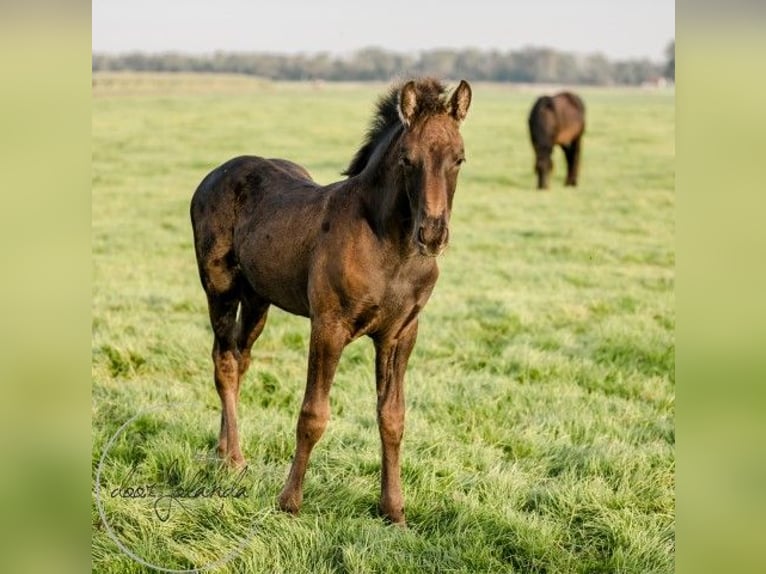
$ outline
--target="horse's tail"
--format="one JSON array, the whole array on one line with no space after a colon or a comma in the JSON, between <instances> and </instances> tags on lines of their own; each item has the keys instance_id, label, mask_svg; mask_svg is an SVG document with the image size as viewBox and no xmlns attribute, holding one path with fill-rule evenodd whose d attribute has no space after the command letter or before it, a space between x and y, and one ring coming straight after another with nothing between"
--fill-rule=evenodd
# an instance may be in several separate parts
<instances>
[{"instance_id":1,"label":"horse's tail","mask_svg":"<svg viewBox=\"0 0 766 574\"><path fill-rule=\"evenodd\" d=\"M552 127L552 117L555 121L555 106L553 97L545 95L538 98L533 106L529 116L529 123L530 135L534 144L543 143L548 139L552 139L551 129Z\"/></svg>"},{"instance_id":2,"label":"horse's tail","mask_svg":"<svg viewBox=\"0 0 766 574\"><path fill-rule=\"evenodd\" d=\"M539 100L541 107L543 107L551 110L555 110L555 106L553 97L546 95L541 97L540 96Z\"/></svg>"}]
</instances>

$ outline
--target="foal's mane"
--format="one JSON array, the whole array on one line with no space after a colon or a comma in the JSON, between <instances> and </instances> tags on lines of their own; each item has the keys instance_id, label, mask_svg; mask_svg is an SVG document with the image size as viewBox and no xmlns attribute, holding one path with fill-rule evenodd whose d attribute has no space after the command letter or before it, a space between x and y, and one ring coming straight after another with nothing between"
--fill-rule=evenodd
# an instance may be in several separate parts
<instances>
[{"instance_id":1,"label":"foal's mane","mask_svg":"<svg viewBox=\"0 0 766 574\"><path fill-rule=\"evenodd\" d=\"M342 174L349 176L355 176L362 172L380 143L384 140L391 129L402 125L398 109L399 94L406 81L402 81L393 86L389 91L380 98L376 106L376 112L367 131L362 145L356 153L349 166ZM440 82L433 78L421 78L413 80L415 85L417 106L415 112L416 118L426 115L434 115L449 112L449 102L446 96L446 87Z\"/></svg>"}]
</instances>

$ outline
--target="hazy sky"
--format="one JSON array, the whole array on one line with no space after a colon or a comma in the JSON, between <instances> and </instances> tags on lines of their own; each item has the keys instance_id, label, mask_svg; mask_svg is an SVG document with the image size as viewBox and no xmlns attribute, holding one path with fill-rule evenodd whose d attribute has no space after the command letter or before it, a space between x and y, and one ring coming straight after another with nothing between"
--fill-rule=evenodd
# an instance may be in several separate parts
<instances>
[{"instance_id":1,"label":"hazy sky","mask_svg":"<svg viewBox=\"0 0 766 574\"><path fill-rule=\"evenodd\" d=\"M95 52L156 51L204 52L223 51L259 51L345 54L363 47L374 46L402 52L413 52L441 47L514 50L527 46L544 46L581 53L600 52L611 58L647 57L659 61L664 60L664 49L675 34L675 2L671 0L383 0L376 2L365 0L92 0L92 47Z\"/></svg>"}]
</instances>

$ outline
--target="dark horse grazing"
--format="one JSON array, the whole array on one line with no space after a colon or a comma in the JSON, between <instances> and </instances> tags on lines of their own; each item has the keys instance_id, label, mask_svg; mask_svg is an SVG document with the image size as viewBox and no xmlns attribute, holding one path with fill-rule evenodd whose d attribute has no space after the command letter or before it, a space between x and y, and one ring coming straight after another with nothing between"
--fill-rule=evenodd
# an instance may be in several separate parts
<instances>
[{"instance_id":1,"label":"dark horse grazing","mask_svg":"<svg viewBox=\"0 0 766 574\"><path fill-rule=\"evenodd\" d=\"M278 499L281 509L297 514L302 502L302 485L310 453L324 431L330 415L329 392L342 350L349 342L365 334L373 338L376 354L377 416L382 447L380 511L394 523L404 523L399 455L404 423L403 377L418 331L418 314L427 302L438 277L436 257L447 247L450 215L459 169L465 158L459 127L469 108L472 90L463 80L449 98L444 87L432 78L406 82L382 98L365 141L346 171L347 179L327 186L317 185L303 168L287 160L245 156L232 159L210 172L197 188L190 206L199 273L207 298L214 336L213 355L215 383L222 405L218 454L236 466L245 464L239 445L236 414L241 381L250 363L251 347L262 331L270 304L311 319L307 382L296 430L297 447L288 479Z\"/></svg>"},{"instance_id":2,"label":"dark horse grazing","mask_svg":"<svg viewBox=\"0 0 766 574\"><path fill-rule=\"evenodd\" d=\"M581 152L581 141L585 126L585 108L581 98L570 92L562 92L552 96L542 96L537 99L529 115L530 136L536 155L535 169L538 177L538 189L548 189L549 175L553 166L551 156L555 145L560 145L564 151L567 163L567 174L565 185L576 186Z\"/></svg>"}]
</instances>

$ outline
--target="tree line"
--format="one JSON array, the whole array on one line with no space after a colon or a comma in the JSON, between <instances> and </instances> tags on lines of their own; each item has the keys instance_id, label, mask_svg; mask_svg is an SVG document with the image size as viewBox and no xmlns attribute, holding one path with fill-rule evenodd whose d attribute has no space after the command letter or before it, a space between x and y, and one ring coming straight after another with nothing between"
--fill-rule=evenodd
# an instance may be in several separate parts
<instances>
[{"instance_id":1,"label":"tree line","mask_svg":"<svg viewBox=\"0 0 766 574\"><path fill-rule=\"evenodd\" d=\"M225 52L203 55L176 53L156 53L92 54L92 71L137 71L231 73L252 75L273 80L387 81L396 76L429 75L445 78L464 78L470 81L516 82L525 83L559 83L593 85L637 85L663 78L674 79L673 42L666 49L667 62L656 62L646 59L611 60L600 54L581 55L544 48L531 47L516 51L496 51L439 49L426 51L416 55L399 53L377 48L366 48L345 56L332 56L328 53L306 54L288 54Z\"/></svg>"}]
</instances>

